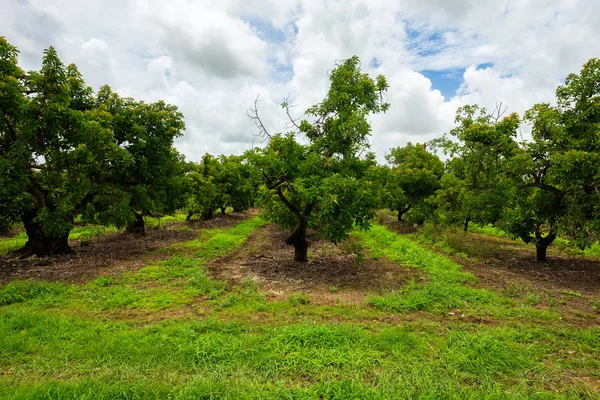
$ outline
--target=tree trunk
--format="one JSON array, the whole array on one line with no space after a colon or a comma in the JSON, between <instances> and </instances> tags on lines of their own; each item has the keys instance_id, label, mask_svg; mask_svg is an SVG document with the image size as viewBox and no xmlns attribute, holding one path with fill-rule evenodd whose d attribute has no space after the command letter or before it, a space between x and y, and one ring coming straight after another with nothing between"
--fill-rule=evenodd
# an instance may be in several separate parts
<instances>
[{"instance_id":1,"label":"tree trunk","mask_svg":"<svg viewBox=\"0 0 600 400\"><path fill-rule=\"evenodd\" d=\"M470 217L467 217L465 220L463 229L466 233L468 230L469 223L470 221Z\"/></svg>"},{"instance_id":2,"label":"tree trunk","mask_svg":"<svg viewBox=\"0 0 600 400\"><path fill-rule=\"evenodd\" d=\"M221 214L225 214L226 212L226 207L220 207Z\"/></svg>"},{"instance_id":3,"label":"tree trunk","mask_svg":"<svg viewBox=\"0 0 600 400\"><path fill-rule=\"evenodd\" d=\"M209 220L213 218L213 210L211 209L207 209L203 210L201 218L203 220Z\"/></svg>"},{"instance_id":4,"label":"tree trunk","mask_svg":"<svg viewBox=\"0 0 600 400\"><path fill-rule=\"evenodd\" d=\"M68 243L69 231L58 237L54 237L47 234L43 229L40 223L34 220L37 215L37 210L23 214L22 220L28 237L28 240L24 247L16 252L22 258L26 258L34 255L40 257L50 256L60 254L67 254L73 252Z\"/></svg>"},{"instance_id":5,"label":"tree trunk","mask_svg":"<svg viewBox=\"0 0 600 400\"><path fill-rule=\"evenodd\" d=\"M541 237L541 234L537 234L536 247L536 262L543 263L547 262L547 249L551 243L556 239L556 234L550 233L545 237Z\"/></svg>"},{"instance_id":6,"label":"tree trunk","mask_svg":"<svg viewBox=\"0 0 600 400\"><path fill-rule=\"evenodd\" d=\"M403 221L402 217L405 213L409 211L411 207L409 205L408 207L400 208L398 209L398 213L397 218L399 222L401 222Z\"/></svg>"},{"instance_id":7,"label":"tree trunk","mask_svg":"<svg viewBox=\"0 0 600 400\"><path fill-rule=\"evenodd\" d=\"M186 221L189 221L195 213L192 211L188 211L188 213L186 217Z\"/></svg>"},{"instance_id":8,"label":"tree trunk","mask_svg":"<svg viewBox=\"0 0 600 400\"><path fill-rule=\"evenodd\" d=\"M138 235L144 235L145 233L145 225L144 220L142 214L135 212L134 211L135 219L128 224L126 230L127 233L130 233Z\"/></svg>"},{"instance_id":9,"label":"tree trunk","mask_svg":"<svg viewBox=\"0 0 600 400\"><path fill-rule=\"evenodd\" d=\"M286 240L286 244L293 245L295 250L294 257L294 262L307 262L308 243L306 239L306 221L300 221L296 226L290 235Z\"/></svg>"}]
</instances>

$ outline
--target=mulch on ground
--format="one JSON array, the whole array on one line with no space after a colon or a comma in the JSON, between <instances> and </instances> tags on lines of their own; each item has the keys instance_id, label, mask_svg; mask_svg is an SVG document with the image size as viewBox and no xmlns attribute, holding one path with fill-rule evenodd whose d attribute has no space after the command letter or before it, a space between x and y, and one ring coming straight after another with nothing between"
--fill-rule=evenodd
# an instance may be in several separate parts
<instances>
[{"instance_id":1,"label":"mulch on ground","mask_svg":"<svg viewBox=\"0 0 600 400\"><path fill-rule=\"evenodd\" d=\"M85 282L107 273L117 273L127 270L134 270L142 267L150 261L165 258L169 255L155 251L174 243L194 239L203 229L212 228L228 228L234 226L250 216L240 213L222 215L218 213L214 219L206 221L196 220L166 223L160 228L147 228L144 237L125 233L118 233L96 237L88 244L81 246L81 241L70 241L73 253L41 258L33 257L26 259L20 259L10 254L0 256L0 282L7 282L17 279L25 279L32 278L51 281ZM188 230L177 229L188 226Z\"/></svg>"},{"instance_id":2,"label":"mulch on ground","mask_svg":"<svg viewBox=\"0 0 600 400\"><path fill-rule=\"evenodd\" d=\"M366 253L363 261L357 263L356 255L344 250L344 245L337 247L329 241L309 237L309 263L299 263L293 261L294 248L284 243L288 232L281 232L276 224L269 224L257 229L237 251L210 263L207 267L212 274L219 278L240 282L250 277L259 283L263 291L267 292L269 298L276 300L286 299L290 293L303 293L308 294L312 303L321 304L351 303L360 305L369 294L380 294L385 291L399 288L412 279L420 279L421 275L418 270L396 264L386 259L371 260Z\"/></svg>"}]
</instances>

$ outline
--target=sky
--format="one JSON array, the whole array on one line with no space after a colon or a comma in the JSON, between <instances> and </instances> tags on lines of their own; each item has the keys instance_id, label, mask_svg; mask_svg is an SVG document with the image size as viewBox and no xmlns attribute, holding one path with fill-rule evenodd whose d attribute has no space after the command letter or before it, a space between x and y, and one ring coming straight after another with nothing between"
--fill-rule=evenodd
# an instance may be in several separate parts
<instances>
[{"instance_id":1,"label":"sky","mask_svg":"<svg viewBox=\"0 0 600 400\"><path fill-rule=\"evenodd\" d=\"M492 110L500 100L512 112L522 113L537 102L553 102L555 89L569 73L577 73L587 59L600 56L600 0L340 0L95 0L0 0L0 34L20 50L20 66L25 69L39 69L44 48L55 46L64 64L76 63L88 84L96 90L107 83L119 94L150 102L162 99L178 106L185 116L186 128L184 136L176 140L176 146L189 160L199 161L203 154L238 154L262 143L253 122L245 114L259 95L259 113L270 132L288 132L285 114L279 104L288 96L296 117L300 117L305 109L322 100L328 90L328 71L339 61L358 54L364 72L386 75L390 88L388 94L389 112L372 117L371 148L381 161L390 148L412 143L422 143L447 133L453 126L457 107L475 103Z\"/></svg>"}]
</instances>

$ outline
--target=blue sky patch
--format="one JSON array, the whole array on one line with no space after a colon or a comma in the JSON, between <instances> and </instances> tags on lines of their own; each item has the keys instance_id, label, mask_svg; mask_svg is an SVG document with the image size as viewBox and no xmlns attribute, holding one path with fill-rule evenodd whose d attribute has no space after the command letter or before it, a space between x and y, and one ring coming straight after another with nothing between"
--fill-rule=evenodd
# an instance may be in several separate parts
<instances>
[{"instance_id":1,"label":"blue sky patch","mask_svg":"<svg viewBox=\"0 0 600 400\"><path fill-rule=\"evenodd\" d=\"M427 77L432 82L432 89L438 89L447 101L454 97L463 80L463 75L466 68L454 68L456 69L442 70L423 70L419 72ZM493 67L494 63L485 63L477 65L477 69L483 69Z\"/></svg>"},{"instance_id":2,"label":"blue sky patch","mask_svg":"<svg viewBox=\"0 0 600 400\"><path fill-rule=\"evenodd\" d=\"M430 80L432 84L432 89L436 89L439 90L446 100L450 100L455 94L463 80L463 74L466 68L456 68L458 69L435 71L437 70L424 70L419 72Z\"/></svg>"},{"instance_id":3,"label":"blue sky patch","mask_svg":"<svg viewBox=\"0 0 600 400\"><path fill-rule=\"evenodd\" d=\"M270 21L264 19L256 18L241 18L250 24L258 33L260 38L268 42L282 42L286 40L286 35L284 31L273 26Z\"/></svg>"},{"instance_id":4,"label":"blue sky patch","mask_svg":"<svg viewBox=\"0 0 600 400\"><path fill-rule=\"evenodd\" d=\"M379 68L379 67L381 64L377 58L375 57L373 57L370 62L369 66L375 69Z\"/></svg>"}]
</instances>

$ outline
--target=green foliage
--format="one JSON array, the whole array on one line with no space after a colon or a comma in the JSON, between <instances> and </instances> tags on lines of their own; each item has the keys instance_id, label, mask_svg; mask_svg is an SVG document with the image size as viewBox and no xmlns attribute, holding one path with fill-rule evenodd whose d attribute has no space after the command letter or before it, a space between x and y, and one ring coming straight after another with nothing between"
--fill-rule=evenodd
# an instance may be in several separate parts
<instances>
[{"instance_id":1,"label":"green foliage","mask_svg":"<svg viewBox=\"0 0 600 400\"><path fill-rule=\"evenodd\" d=\"M385 186L388 198L387 205L393 210L398 210L398 221L407 212L409 212L409 222L421 224L433 213L433 196L440 186L440 181L444 171L444 164L437 156L426 151L425 146L419 144L415 145L409 142L405 147L392 148L386 158L388 162L393 166L389 172Z\"/></svg>"},{"instance_id":2,"label":"green foliage","mask_svg":"<svg viewBox=\"0 0 600 400\"><path fill-rule=\"evenodd\" d=\"M435 141L435 145L443 148L445 153L452 157L447 163L448 174L441 179L441 187L437 197L439 220L444 223L466 227L470 221L483 225L497 222L502 216L503 210L509 207L515 189L515 183L506 175L508 160L520 150L515 140L520 121L516 113L502 118L501 104L491 113L477 106L464 106L457 110L456 121L457 125L449 134L455 138L451 140L445 136Z\"/></svg>"},{"instance_id":3,"label":"green foliage","mask_svg":"<svg viewBox=\"0 0 600 400\"><path fill-rule=\"evenodd\" d=\"M0 152L0 226L1 231L21 218L29 239L23 255L45 255L69 251L67 239L76 215L83 213L85 219L105 225L124 226L135 217L133 213L170 213L177 207L182 181L178 179L181 158L172 147L173 138L180 135L183 128L182 115L173 107L161 102L150 104L121 98L104 86L95 97L74 65L63 66L54 48L45 49L41 70L24 73L17 65L17 50L0 37Z\"/></svg>"},{"instance_id":4,"label":"green foliage","mask_svg":"<svg viewBox=\"0 0 600 400\"><path fill-rule=\"evenodd\" d=\"M186 176L190 184L190 191L187 201L188 219L197 214L206 219L212 218L214 212L220 209L222 214L230 205L236 213L246 210L254 205L260 183L258 172L248 160L250 152L243 156L221 156L217 158L209 154L204 155L200 163L189 163L188 167L189 171Z\"/></svg>"},{"instance_id":5,"label":"green foliage","mask_svg":"<svg viewBox=\"0 0 600 400\"><path fill-rule=\"evenodd\" d=\"M306 239L306 228L314 228L324 237L336 243L348 237L349 231L356 225L364 229L368 228L376 202L376 188L372 181L365 179L369 168L376 164L372 153L362 160L358 153L368 147L367 139L371 130L368 120L369 114L387 111L389 105L381 99L388 86L383 76L373 79L361 72L358 57L353 57L336 66L329 75L331 84L329 92L322 102L309 108L304 115L314 118L312 122L304 119L297 127L309 140L309 145L299 144L294 133L271 135L265 149L258 149L251 154L251 160L263 176L264 184L259 201L263 205L265 218L278 223L284 228L293 229L286 243L296 246L295 261L306 261L307 244ZM289 105L285 102L281 105L289 111Z\"/></svg>"}]
</instances>

